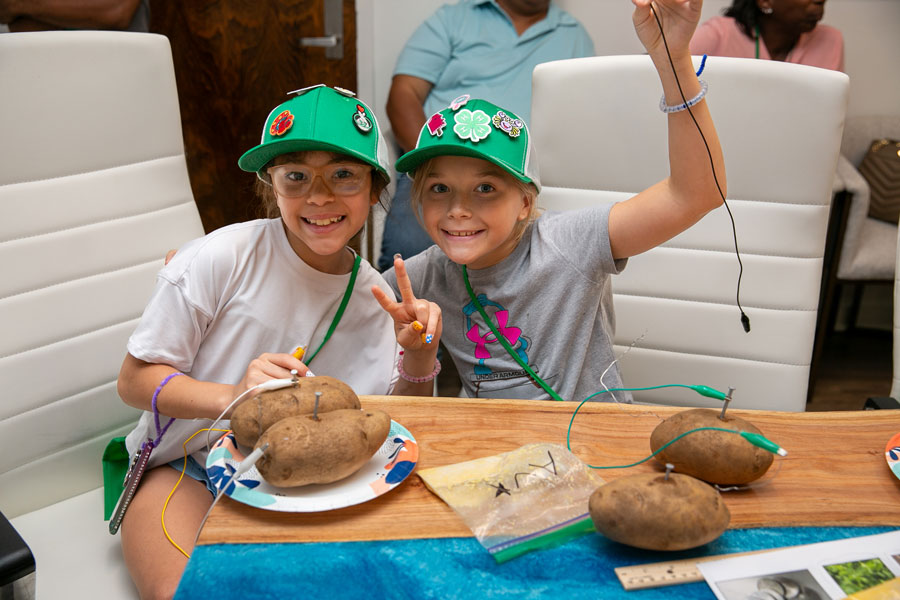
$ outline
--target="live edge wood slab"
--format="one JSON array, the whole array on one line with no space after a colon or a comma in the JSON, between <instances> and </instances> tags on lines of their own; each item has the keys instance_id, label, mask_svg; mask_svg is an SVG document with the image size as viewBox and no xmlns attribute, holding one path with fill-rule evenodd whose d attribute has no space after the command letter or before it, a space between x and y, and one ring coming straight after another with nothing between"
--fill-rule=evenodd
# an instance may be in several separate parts
<instances>
[{"instance_id":1,"label":"live edge wood slab","mask_svg":"<svg viewBox=\"0 0 900 600\"><path fill-rule=\"evenodd\" d=\"M793 526L900 526L900 481L891 474L884 457L887 441L900 430L900 410L801 413L731 410L759 427L764 435L789 451L785 458L777 458L769 472L750 490L724 493L724 499L731 512L730 528ZM324 542L455 537L472 536L472 532L450 508L428 490L414 471L400 486L374 500L342 509L317 513L288 513L260 510L223 497L211 513L199 537L198 544L237 543ZM528 443L551 442L565 447L567 429L577 404L571 402L375 396L362 396L362 407L383 409L411 432L420 447L417 470L460 462L510 451ZM620 465L634 462L650 454L649 435L659 422L684 408L639 406L588 402L579 411L572 430L572 452L591 465ZM607 481L636 472L663 471L655 459L633 468L602 470L602 475Z\"/></svg>"}]
</instances>

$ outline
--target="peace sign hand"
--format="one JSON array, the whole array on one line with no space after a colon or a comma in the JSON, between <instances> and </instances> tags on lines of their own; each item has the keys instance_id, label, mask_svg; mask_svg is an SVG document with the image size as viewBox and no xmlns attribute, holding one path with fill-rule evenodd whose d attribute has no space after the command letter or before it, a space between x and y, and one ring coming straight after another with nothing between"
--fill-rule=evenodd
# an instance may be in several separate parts
<instances>
[{"instance_id":1,"label":"peace sign hand","mask_svg":"<svg viewBox=\"0 0 900 600\"><path fill-rule=\"evenodd\" d=\"M394 261L394 265L397 283L401 296L400 302L389 296L378 286L372 286L372 292L378 302L394 321L398 343L406 350L432 349L437 347L442 331L441 308L433 302L415 298L403 259L398 256Z\"/></svg>"}]
</instances>

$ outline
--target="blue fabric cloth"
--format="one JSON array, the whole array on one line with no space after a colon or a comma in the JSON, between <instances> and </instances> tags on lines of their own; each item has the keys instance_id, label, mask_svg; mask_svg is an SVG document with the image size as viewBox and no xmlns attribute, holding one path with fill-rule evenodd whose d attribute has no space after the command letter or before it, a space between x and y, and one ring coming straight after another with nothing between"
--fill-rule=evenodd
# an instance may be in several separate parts
<instances>
[{"instance_id":1,"label":"blue fabric cloth","mask_svg":"<svg viewBox=\"0 0 900 600\"><path fill-rule=\"evenodd\" d=\"M459 538L365 542L290 544L232 544L199 546L193 551L175 597L181 600L208 597L227 599L318 597L333 600L367 598L464 600L469 599L542 599L546 598L589 599L627 598L633 600L715 599L705 581L625 593L614 572L615 567L821 542L887 532L890 527L828 528L769 528L726 531L719 539L699 549L672 553L644 551L612 542L600 535L588 534L557 547L535 551L498 565L475 538Z\"/></svg>"},{"instance_id":2,"label":"blue fabric cloth","mask_svg":"<svg viewBox=\"0 0 900 600\"><path fill-rule=\"evenodd\" d=\"M586 30L575 18L551 3L546 18L533 25L519 36L507 14L497 5L496 0L461 0L457 3L444 5L420 25L408 41L398 58L394 73L415 76L434 84L424 106L426 117L450 105L451 101L463 94L487 100L513 112L528 123L530 116L532 71L537 64L555 60L593 56L594 45Z\"/></svg>"},{"instance_id":3,"label":"blue fabric cloth","mask_svg":"<svg viewBox=\"0 0 900 600\"><path fill-rule=\"evenodd\" d=\"M434 243L425 231L416 217L410 204L411 192L411 179L404 174L399 174L395 192L390 209L386 217L383 233L381 251L377 265L378 269L383 272L393 266L393 256L398 253L405 259L414 256L430 246Z\"/></svg>"}]
</instances>

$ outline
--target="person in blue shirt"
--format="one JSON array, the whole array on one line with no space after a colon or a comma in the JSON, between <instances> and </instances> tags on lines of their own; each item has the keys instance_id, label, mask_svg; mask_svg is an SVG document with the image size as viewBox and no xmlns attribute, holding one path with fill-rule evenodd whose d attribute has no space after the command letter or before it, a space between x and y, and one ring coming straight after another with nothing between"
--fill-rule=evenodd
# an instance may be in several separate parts
<instances>
[{"instance_id":1,"label":"person in blue shirt","mask_svg":"<svg viewBox=\"0 0 900 600\"><path fill-rule=\"evenodd\" d=\"M585 28L573 17L548 0L461 0L455 4L444 4L415 31L398 57L387 102L387 113L400 153L412 150L427 117L449 106L463 94L485 99L508 108L527 121L530 117L532 71L538 63L594 55L594 45ZM410 179L401 174L385 224L378 267L381 271L391 267L395 253L408 259L434 243L424 231L410 205Z\"/></svg>"}]
</instances>

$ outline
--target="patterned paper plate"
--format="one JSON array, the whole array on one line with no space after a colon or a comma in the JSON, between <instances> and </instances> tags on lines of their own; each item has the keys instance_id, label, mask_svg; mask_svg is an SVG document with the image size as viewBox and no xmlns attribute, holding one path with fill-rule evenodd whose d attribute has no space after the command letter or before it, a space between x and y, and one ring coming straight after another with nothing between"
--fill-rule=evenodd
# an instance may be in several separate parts
<instances>
[{"instance_id":1,"label":"patterned paper plate","mask_svg":"<svg viewBox=\"0 0 900 600\"><path fill-rule=\"evenodd\" d=\"M891 470L896 477L900 478L900 433L896 433L889 441L886 447L885 454L888 465Z\"/></svg>"},{"instance_id":2,"label":"patterned paper plate","mask_svg":"<svg viewBox=\"0 0 900 600\"><path fill-rule=\"evenodd\" d=\"M213 446L207 460L207 471L214 484L220 489L225 486L224 493L235 500L262 509L286 512L318 512L341 508L365 502L390 491L405 479L414 470L418 456L418 449L415 438L401 425L392 420L389 434L385 442L368 463L351 476L330 484L314 484L289 488L279 488L266 483L254 466L236 481L230 481L235 469L250 450L237 446L232 431L222 437Z\"/></svg>"}]
</instances>

